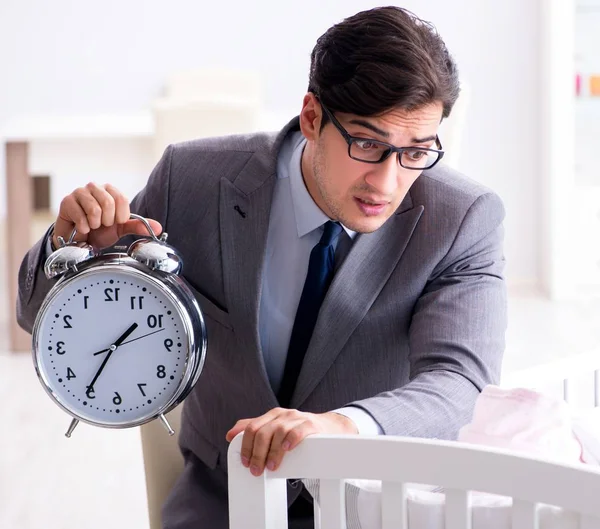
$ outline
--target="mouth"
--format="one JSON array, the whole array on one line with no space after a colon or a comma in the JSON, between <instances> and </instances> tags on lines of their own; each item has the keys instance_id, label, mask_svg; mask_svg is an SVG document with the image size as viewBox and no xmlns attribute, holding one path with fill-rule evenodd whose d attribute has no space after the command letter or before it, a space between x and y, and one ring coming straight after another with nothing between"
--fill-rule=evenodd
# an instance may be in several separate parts
<instances>
[{"instance_id":1,"label":"mouth","mask_svg":"<svg viewBox=\"0 0 600 529\"><path fill-rule=\"evenodd\" d=\"M381 214L385 209L388 206L389 202L385 201L370 200L365 198L353 197L358 206L361 211L367 216L375 216Z\"/></svg>"},{"instance_id":2,"label":"mouth","mask_svg":"<svg viewBox=\"0 0 600 529\"><path fill-rule=\"evenodd\" d=\"M370 200L365 198L355 197L358 201L368 205L375 206L382 206L388 204L388 202L386 201L382 201Z\"/></svg>"}]
</instances>

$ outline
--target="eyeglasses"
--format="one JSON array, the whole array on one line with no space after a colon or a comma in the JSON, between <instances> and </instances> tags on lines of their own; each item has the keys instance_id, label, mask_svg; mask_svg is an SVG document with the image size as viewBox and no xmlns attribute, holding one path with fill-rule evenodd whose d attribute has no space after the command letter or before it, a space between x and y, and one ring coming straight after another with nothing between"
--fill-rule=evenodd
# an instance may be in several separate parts
<instances>
[{"instance_id":1,"label":"eyeglasses","mask_svg":"<svg viewBox=\"0 0 600 529\"><path fill-rule=\"evenodd\" d=\"M396 147L390 144L376 140L352 136L347 131L319 99L322 108L329 118L348 144L348 154L351 158L362 162L375 164L380 163L387 159L393 153L398 153L398 161L401 166L407 169L414 170L422 170L431 169L440 161L444 154L441 143L437 135L435 140L438 150L419 147Z\"/></svg>"}]
</instances>

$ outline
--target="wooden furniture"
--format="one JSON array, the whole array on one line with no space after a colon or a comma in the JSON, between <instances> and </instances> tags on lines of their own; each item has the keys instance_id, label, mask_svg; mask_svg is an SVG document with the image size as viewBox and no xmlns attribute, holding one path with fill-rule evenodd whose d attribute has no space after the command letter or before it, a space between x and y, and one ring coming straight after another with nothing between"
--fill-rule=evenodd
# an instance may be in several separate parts
<instances>
[{"instance_id":1,"label":"wooden furniture","mask_svg":"<svg viewBox=\"0 0 600 529\"><path fill-rule=\"evenodd\" d=\"M7 238L7 264L10 325L10 349L14 351L31 351L31 337L17 325L15 314L18 272L23 256L31 246L30 229L32 218L33 202L29 163L30 146L34 142L44 142L57 140L126 139L138 138L151 140L153 136L153 124L151 115L142 113L137 115L123 116L111 116L107 115L95 116L22 118L6 124L0 132L0 137L5 141L7 214L6 226Z\"/></svg>"}]
</instances>

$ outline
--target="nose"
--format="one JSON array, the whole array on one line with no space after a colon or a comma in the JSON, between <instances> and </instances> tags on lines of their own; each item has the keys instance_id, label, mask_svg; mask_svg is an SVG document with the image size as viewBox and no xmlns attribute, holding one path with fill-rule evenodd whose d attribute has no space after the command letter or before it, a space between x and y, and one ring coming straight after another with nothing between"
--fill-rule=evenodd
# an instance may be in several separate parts
<instances>
[{"instance_id":1,"label":"nose","mask_svg":"<svg viewBox=\"0 0 600 529\"><path fill-rule=\"evenodd\" d=\"M401 166L398 162L397 155L398 154L394 153L382 162L378 164L373 164L372 169L365 177L365 182L371 187L384 197L390 197L394 195L399 186Z\"/></svg>"}]
</instances>

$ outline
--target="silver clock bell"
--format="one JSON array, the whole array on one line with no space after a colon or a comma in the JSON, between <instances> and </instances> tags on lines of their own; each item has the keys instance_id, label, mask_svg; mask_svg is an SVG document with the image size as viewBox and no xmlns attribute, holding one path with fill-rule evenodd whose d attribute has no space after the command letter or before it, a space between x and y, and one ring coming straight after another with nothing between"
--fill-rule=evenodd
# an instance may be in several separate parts
<instances>
[{"instance_id":1,"label":"silver clock bell","mask_svg":"<svg viewBox=\"0 0 600 529\"><path fill-rule=\"evenodd\" d=\"M168 234L164 232L158 238L145 218L136 214L131 214L130 218L139 220L144 224L151 237L134 241L126 251L129 256L152 270L175 274L179 274L182 269L182 258L174 248L166 244ZM71 270L77 273L77 266L86 261L93 258L97 255L93 247L85 242L73 242L77 231L74 228L67 242L60 235L58 239L60 247L47 259L44 268L45 275L49 279L55 278Z\"/></svg>"},{"instance_id":2,"label":"silver clock bell","mask_svg":"<svg viewBox=\"0 0 600 529\"><path fill-rule=\"evenodd\" d=\"M133 214L131 216L143 222L153 239L141 239L133 242L127 250L127 254L132 258L153 270L175 274L179 274L182 269L182 259L176 250L172 247L166 244L168 234L164 231L158 239L147 221L147 220L137 215Z\"/></svg>"}]
</instances>

